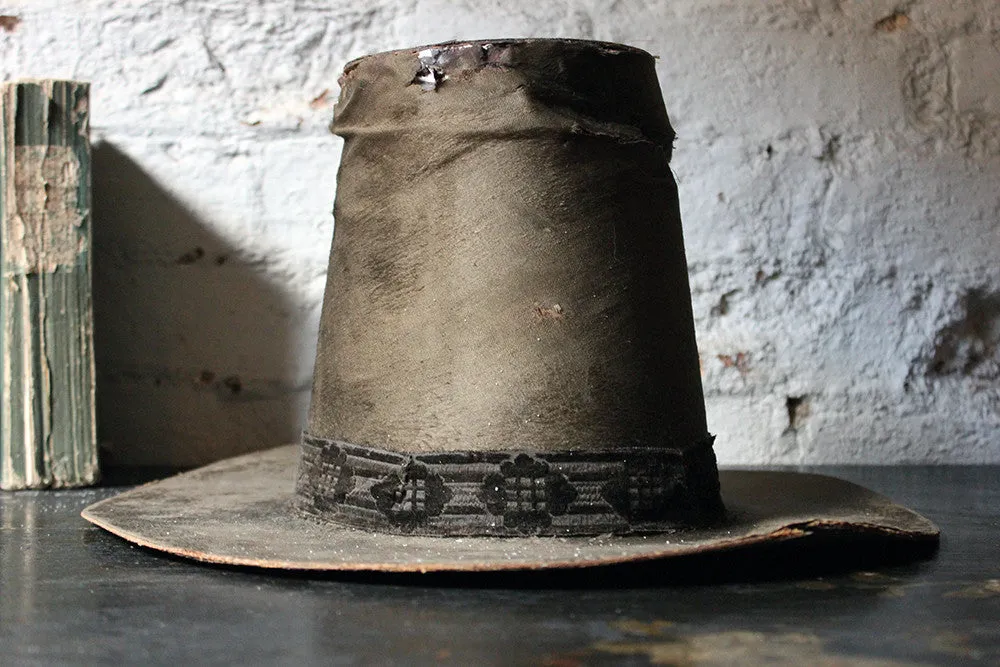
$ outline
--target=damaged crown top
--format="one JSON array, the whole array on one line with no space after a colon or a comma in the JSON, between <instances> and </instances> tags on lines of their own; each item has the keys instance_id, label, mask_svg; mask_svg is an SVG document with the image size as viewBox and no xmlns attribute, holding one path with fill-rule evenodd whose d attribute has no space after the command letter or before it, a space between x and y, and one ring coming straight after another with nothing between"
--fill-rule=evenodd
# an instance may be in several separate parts
<instances>
[{"instance_id":1,"label":"damaged crown top","mask_svg":"<svg viewBox=\"0 0 1000 667\"><path fill-rule=\"evenodd\" d=\"M359 133L402 131L426 112L434 123L419 122L422 132L461 133L470 127L459 119L476 106L476 133L485 134L539 131L543 126L555 130L604 136L626 142L650 142L670 153L674 136L661 96L653 56L641 49L613 43L568 39L503 39L446 43L374 54L348 62L340 81L341 93L330 130L343 137Z\"/></svg>"}]
</instances>

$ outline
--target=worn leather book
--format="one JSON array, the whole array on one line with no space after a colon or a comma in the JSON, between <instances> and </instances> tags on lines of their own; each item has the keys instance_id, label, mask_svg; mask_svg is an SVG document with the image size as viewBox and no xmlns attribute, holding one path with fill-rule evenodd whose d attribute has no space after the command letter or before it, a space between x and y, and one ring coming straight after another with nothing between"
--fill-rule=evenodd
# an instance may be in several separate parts
<instances>
[{"instance_id":1,"label":"worn leather book","mask_svg":"<svg viewBox=\"0 0 1000 667\"><path fill-rule=\"evenodd\" d=\"M93 329L91 298L91 212L88 83L49 80L0 83L0 265L4 274L0 295L0 363L2 378L0 405L0 488L10 489L74 487L94 483L99 477L95 428Z\"/></svg>"}]
</instances>

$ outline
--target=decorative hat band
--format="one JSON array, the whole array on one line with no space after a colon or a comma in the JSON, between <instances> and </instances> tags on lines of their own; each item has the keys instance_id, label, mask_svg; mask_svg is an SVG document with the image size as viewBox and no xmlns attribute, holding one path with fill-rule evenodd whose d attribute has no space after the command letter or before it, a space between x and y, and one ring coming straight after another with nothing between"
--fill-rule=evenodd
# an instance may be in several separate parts
<instances>
[{"instance_id":1,"label":"decorative hat band","mask_svg":"<svg viewBox=\"0 0 1000 667\"><path fill-rule=\"evenodd\" d=\"M528 452L506 451L464 451L422 454L400 453L304 435L295 502L301 512L322 520L383 532L446 536L591 535L673 531L718 520L723 511L714 474L713 436L685 450L674 448L621 448L600 450Z\"/></svg>"}]
</instances>

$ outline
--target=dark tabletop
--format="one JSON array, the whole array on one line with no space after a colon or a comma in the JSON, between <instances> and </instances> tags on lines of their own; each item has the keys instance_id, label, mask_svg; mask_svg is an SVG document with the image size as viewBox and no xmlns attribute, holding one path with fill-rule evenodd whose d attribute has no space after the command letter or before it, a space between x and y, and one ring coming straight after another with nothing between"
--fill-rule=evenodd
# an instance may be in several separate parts
<instances>
[{"instance_id":1,"label":"dark tabletop","mask_svg":"<svg viewBox=\"0 0 1000 667\"><path fill-rule=\"evenodd\" d=\"M770 548L746 553L563 574L310 576L200 565L135 547L79 519L82 507L120 491L122 487L71 491L0 493L0 665L113 664L493 664L568 666L602 664L1000 664L1000 467L867 467L813 469L863 484L921 512L940 525L942 537L938 553L892 544L814 545L807 549Z\"/></svg>"}]
</instances>

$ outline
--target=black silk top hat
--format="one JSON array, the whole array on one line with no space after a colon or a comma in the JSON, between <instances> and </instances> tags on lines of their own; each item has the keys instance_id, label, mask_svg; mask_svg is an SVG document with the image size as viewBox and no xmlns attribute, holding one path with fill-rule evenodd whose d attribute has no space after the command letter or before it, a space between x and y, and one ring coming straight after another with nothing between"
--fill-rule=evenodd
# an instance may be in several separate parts
<instances>
[{"instance_id":1,"label":"black silk top hat","mask_svg":"<svg viewBox=\"0 0 1000 667\"><path fill-rule=\"evenodd\" d=\"M334 211L336 223L319 335L311 409L302 443L234 458L128 492L85 509L86 519L138 544L205 561L291 569L429 571L577 567L738 548L772 541L875 534L898 540L934 541L938 530L925 518L859 486L828 477L786 472L718 471L705 414L676 187L669 166L674 139L650 54L623 45L573 40L524 39L451 43L368 56L346 65L331 130L345 140Z\"/></svg>"}]
</instances>

